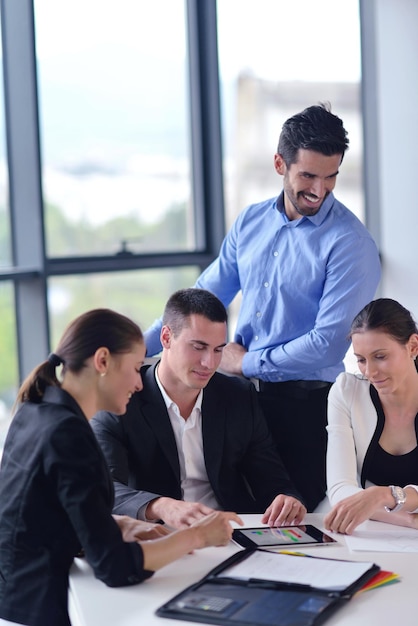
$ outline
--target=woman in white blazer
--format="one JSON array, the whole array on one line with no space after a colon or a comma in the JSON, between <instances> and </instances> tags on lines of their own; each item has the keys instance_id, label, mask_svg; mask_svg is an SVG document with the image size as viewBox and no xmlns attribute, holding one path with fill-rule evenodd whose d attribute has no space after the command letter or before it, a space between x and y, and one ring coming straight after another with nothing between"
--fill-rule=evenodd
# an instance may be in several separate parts
<instances>
[{"instance_id":1,"label":"woman in white blazer","mask_svg":"<svg viewBox=\"0 0 418 626\"><path fill-rule=\"evenodd\" d=\"M350 334L360 374L341 373L331 389L328 400L328 424L327 483L328 495L332 508L325 518L325 525L328 530L349 534L363 521L371 519L418 528L418 374L416 364L418 352L418 328L409 311L393 299L381 298L367 304L353 321Z\"/></svg>"}]
</instances>

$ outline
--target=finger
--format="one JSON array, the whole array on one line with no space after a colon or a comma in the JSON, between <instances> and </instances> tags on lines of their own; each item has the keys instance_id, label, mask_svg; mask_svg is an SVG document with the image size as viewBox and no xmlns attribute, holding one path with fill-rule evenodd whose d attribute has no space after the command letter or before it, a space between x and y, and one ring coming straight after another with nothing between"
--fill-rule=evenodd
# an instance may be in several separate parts
<instances>
[{"instance_id":1,"label":"finger","mask_svg":"<svg viewBox=\"0 0 418 626\"><path fill-rule=\"evenodd\" d=\"M146 527L138 527L134 533L135 538L140 538L145 540L157 538L162 537L167 535L170 531L164 527L159 525L153 525Z\"/></svg>"},{"instance_id":2,"label":"finger","mask_svg":"<svg viewBox=\"0 0 418 626\"><path fill-rule=\"evenodd\" d=\"M244 525L244 521L242 519L237 513L233 512L225 512L226 518L227 516L228 521L232 521L242 526Z\"/></svg>"},{"instance_id":3,"label":"finger","mask_svg":"<svg viewBox=\"0 0 418 626\"><path fill-rule=\"evenodd\" d=\"M286 522L291 525L295 525L300 524L306 514L306 510L304 506L299 503L295 502L290 512L287 517Z\"/></svg>"},{"instance_id":4,"label":"finger","mask_svg":"<svg viewBox=\"0 0 418 626\"><path fill-rule=\"evenodd\" d=\"M180 518L182 519L178 519L172 520L171 524L175 529L182 530L189 528L191 524L184 518Z\"/></svg>"},{"instance_id":5,"label":"finger","mask_svg":"<svg viewBox=\"0 0 418 626\"><path fill-rule=\"evenodd\" d=\"M273 507L268 522L269 526L280 526L284 525L289 524L294 520L296 512L295 510L299 505L298 501L286 499L281 508Z\"/></svg>"},{"instance_id":6,"label":"finger","mask_svg":"<svg viewBox=\"0 0 418 626\"><path fill-rule=\"evenodd\" d=\"M195 522L198 521L203 518L208 516L209 515L199 510L193 510L184 518L187 523L189 526Z\"/></svg>"},{"instance_id":7,"label":"finger","mask_svg":"<svg viewBox=\"0 0 418 626\"><path fill-rule=\"evenodd\" d=\"M154 529L150 529L150 534L152 533L154 536L159 537L163 537L168 535L172 533L172 531L165 527L161 526L159 527Z\"/></svg>"},{"instance_id":8,"label":"finger","mask_svg":"<svg viewBox=\"0 0 418 626\"><path fill-rule=\"evenodd\" d=\"M294 517L291 515L284 515L283 512L280 515L275 518L272 516L268 523L269 526L272 527L276 526L276 527L289 525L293 525L294 523Z\"/></svg>"},{"instance_id":9,"label":"finger","mask_svg":"<svg viewBox=\"0 0 418 626\"><path fill-rule=\"evenodd\" d=\"M273 512L269 515L269 516L265 523L266 523L271 527L277 526L281 526L284 520L285 519L281 517L281 513Z\"/></svg>"},{"instance_id":10,"label":"finger","mask_svg":"<svg viewBox=\"0 0 418 626\"><path fill-rule=\"evenodd\" d=\"M336 514L335 509L332 509L324 518L324 524L326 529L328 530L332 530L333 526L334 526Z\"/></svg>"},{"instance_id":11,"label":"finger","mask_svg":"<svg viewBox=\"0 0 418 626\"><path fill-rule=\"evenodd\" d=\"M343 534L345 534L347 527L352 520L352 517L350 513L337 510L334 516L329 525L329 530Z\"/></svg>"},{"instance_id":12,"label":"finger","mask_svg":"<svg viewBox=\"0 0 418 626\"><path fill-rule=\"evenodd\" d=\"M266 524L267 524L269 519L271 515L272 510L272 506L270 505L266 510L263 515L260 521L261 523Z\"/></svg>"}]
</instances>

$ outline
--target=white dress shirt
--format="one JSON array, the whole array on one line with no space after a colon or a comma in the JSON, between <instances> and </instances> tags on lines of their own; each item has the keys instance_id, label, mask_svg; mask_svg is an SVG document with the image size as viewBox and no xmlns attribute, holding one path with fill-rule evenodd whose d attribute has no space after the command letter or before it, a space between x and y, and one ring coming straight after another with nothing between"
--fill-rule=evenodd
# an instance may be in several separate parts
<instances>
[{"instance_id":1,"label":"white dress shirt","mask_svg":"<svg viewBox=\"0 0 418 626\"><path fill-rule=\"evenodd\" d=\"M220 509L209 481L205 464L203 446L201 405L203 398L203 389L200 391L190 415L185 418L180 414L179 408L170 398L161 383L158 376L158 367L155 371L156 380L165 402L175 437L177 447L180 469L181 488L183 500L191 502L199 502L215 509Z\"/></svg>"}]
</instances>

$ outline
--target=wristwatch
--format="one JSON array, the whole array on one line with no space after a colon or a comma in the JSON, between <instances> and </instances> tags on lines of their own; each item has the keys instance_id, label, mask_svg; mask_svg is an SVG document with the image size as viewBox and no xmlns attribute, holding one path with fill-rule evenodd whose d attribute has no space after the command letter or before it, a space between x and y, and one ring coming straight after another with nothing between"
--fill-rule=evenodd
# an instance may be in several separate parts
<instances>
[{"instance_id":1,"label":"wristwatch","mask_svg":"<svg viewBox=\"0 0 418 626\"><path fill-rule=\"evenodd\" d=\"M392 509L387 506L384 507L387 512L395 512L402 508L405 503L406 499L406 495L403 489L398 486L390 485L391 493L395 501L395 505Z\"/></svg>"}]
</instances>

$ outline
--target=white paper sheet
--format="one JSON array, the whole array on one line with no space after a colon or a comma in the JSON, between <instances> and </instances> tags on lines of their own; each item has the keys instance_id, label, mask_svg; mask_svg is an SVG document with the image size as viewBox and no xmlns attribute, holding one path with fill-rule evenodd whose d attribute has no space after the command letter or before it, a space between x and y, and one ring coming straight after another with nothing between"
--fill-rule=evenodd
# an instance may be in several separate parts
<instances>
[{"instance_id":1,"label":"white paper sheet","mask_svg":"<svg viewBox=\"0 0 418 626\"><path fill-rule=\"evenodd\" d=\"M287 555L263 551L256 551L245 559L221 573L221 577L231 577L245 580L258 579L300 584L307 585L318 589L337 590L344 590L357 580L372 567L372 562L356 562L310 557Z\"/></svg>"},{"instance_id":2,"label":"white paper sheet","mask_svg":"<svg viewBox=\"0 0 418 626\"><path fill-rule=\"evenodd\" d=\"M418 530L410 528L369 520L361 524L357 527L352 535L346 535L345 538L347 547L353 551L407 552L418 552Z\"/></svg>"}]
</instances>

